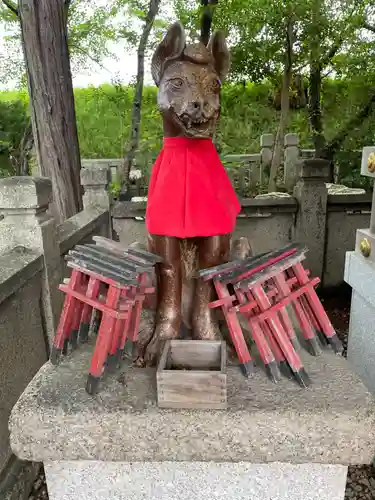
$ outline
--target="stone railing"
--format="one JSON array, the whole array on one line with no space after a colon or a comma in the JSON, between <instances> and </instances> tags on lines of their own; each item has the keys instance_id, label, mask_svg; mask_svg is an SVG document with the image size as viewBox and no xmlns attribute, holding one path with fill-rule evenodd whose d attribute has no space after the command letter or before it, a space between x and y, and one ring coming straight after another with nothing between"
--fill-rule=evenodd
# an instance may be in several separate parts
<instances>
[{"instance_id":1,"label":"stone railing","mask_svg":"<svg viewBox=\"0 0 375 500\"><path fill-rule=\"evenodd\" d=\"M258 153L240 154L224 154L220 156L235 187L237 194L242 197L247 197L258 192L261 186L264 186L267 182L272 158L274 143L274 136L271 134L263 134L260 138L260 150ZM297 134L286 134L284 141L284 157L283 161L284 169L284 187L291 193L298 177L298 169L299 162L302 157L299 147L299 138ZM133 169L131 173L132 191L135 196L143 196L147 193L148 177L151 166L156 159L151 153L149 158L142 158L143 164ZM119 170L123 162L123 159L82 159L82 166L99 169L104 167L109 169L112 182L120 178Z\"/></svg>"},{"instance_id":2,"label":"stone railing","mask_svg":"<svg viewBox=\"0 0 375 500\"><path fill-rule=\"evenodd\" d=\"M328 165L319 161L316 168L314 161L308 161L300 165L298 172L299 178L293 196L281 193L274 193L241 200L242 210L238 218L234 238L244 236L249 239L255 254L278 248L296 239L306 243L309 249L308 264L313 273L321 278L324 287L334 287L343 284L345 251L354 248L356 229L368 226L371 206L371 197L362 190L354 190L341 186L331 185L326 182L328 175ZM145 212L146 202L119 202L114 205L112 213L113 227L121 242L127 245L134 241L146 243Z\"/></svg>"},{"instance_id":3,"label":"stone railing","mask_svg":"<svg viewBox=\"0 0 375 500\"><path fill-rule=\"evenodd\" d=\"M248 197L257 194L265 189L268 181L274 146L274 134L263 134L260 138L260 152L241 154L222 154L221 159L235 187L237 194L242 197ZM292 193L298 179L300 164L304 159L312 159L315 154L315 149L304 149L300 147L300 139L298 134L290 133L284 136L284 144L283 161L281 167L282 178L278 179L279 187L286 192ZM132 186L132 196L143 196L147 195L147 189L151 167L155 159L155 153L148 155L143 155L139 165L133 168L130 175ZM123 159L82 159L82 166L86 168L109 169L111 182L116 182L120 177L120 170L123 163ZM360 165L360 152L358 151L358 165Z\"/></svg>"},{"instance_id":4,"label":"stone railing","mask_svg":"<svg viewBox=\"0 0 375 500\"><path fill-rule=\"evenodd\" d=\"M84 169L81 176L82 184L85 190L83 211L57 227L55 221L47 212L52 195L51 182L46 178L17 177L0 180L0 388L0 499L25 499L39 468L38 464L20 461L11 452L8 433L8 421L11 410L22 392L41 366L48 358L51 343L61 311L62 295L57 288L65 273L64 255L76 244L89 241L95 233L109 237L112 233L107 190L108 178L106 169Z\"/></svg>"}]
</instances>

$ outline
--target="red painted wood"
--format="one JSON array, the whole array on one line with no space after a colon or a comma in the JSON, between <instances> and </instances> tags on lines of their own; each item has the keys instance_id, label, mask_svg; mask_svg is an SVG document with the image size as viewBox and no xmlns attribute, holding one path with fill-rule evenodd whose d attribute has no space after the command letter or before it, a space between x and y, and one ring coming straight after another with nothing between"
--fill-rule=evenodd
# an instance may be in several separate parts
<instances>
[{"instance_id":1,"label":"red painted wood","mask_svg":"<svg viewBox=\"0 0 375 500\"><path fill-rule=\"evenodd\" d=\"M77 301L75 297L69 293L72 290L79 288L81 281L81 272L78 270L73 270L71 276L69 284L66 288L67 288L67 294L65 298L61 316L55 335L53 344L56 349L62 350L64 346L65 340L69 338L70 331L73 318L74 309Z\"/></svg>"},{"instance_id":2,"label":"red painted wood","mask_svg":"<svg viewBox=\"0 0 375 500\"><path fill-rule=\"evenodd\" d=\"M237 354L238 359L242 364L246 364L247 362L252 361L248 348L245 341L239 321L235 312L230 311L227 307L223 306L222 311L226 321L230 334L231 338ZM227 287L218 281L214 281L214 285L219 299L223 299L231 295L227 289Z\"/></svg>"},{"instance_id":3,"label":"red painted wood","mask_svg":"<svg viewBox=\"0 0 375 500\"><path fill-rule=\"evenodd\" d=\"M60 285L59 289L84 303L88 304L92 307L101 311L116 319L125 319L127 314L116 309L112 309L108 307L107 303L103 303L99 298L95 299L91 299L83 293L71 290L69 288L67 285Z\"/></svg>"},{"instance_id":4,"label":"red painted wood","mask_svg":"<svg viewBox=\"0 0 375 500\"><path fill-rule=\"evenodd\" d=\"M336 335L336 333L318 297L314 288L309 281L305 270L301 264L296 264L298 265L293 266L293 271L298 280L300 285L304 285L305 289L304 295L306 298L315 316L321 327L322 332L329 338L330 338Z\"/></svg>"},{"instance_id":5,"label":"red painted wood","mask_svg":"<svg viewBox=\"0 0 375 500\"><path fill-rule=\"evenodd\" d=\"M268 298L261 285L257 285L252 288L252 293L258 304L261 311L267 314L265 318L270 329L281 349L284 355L293 371L297 372L303 368L302 362L297 354L286 333L275 310L275 306L272 306ZM253 319L254 324L259 322Z\"/></svg>"},{"instance_id":6,"label":"red painted wood","mask_svg":"<svg viewBox=\"0 0 375 500\"><path fill-rule=\"evenodd\" d=\"M100 285L101 283L99 279L91 277L89 277L89 281L86 292L86 296L90 299L95 299L98 297ZM84 304L81 319L81 323L88 324L90 323L93 308L89 304L85 303Z\"/></svg>"},{"instance_id":7,"label":"red painted wood","mask_svg":"<svg viewBox=\"0 0 375 500\"><path fill-rule=\"evenodd\" d=\"M104 365L111 346L113 336L115 332L116 320L117 318L105 311L104 311L101 323L99 329L96 343L92 359L89 374L96 378L101 376L104 369ZM113 286L110 286L107 296L106 303L106 310L117 311L119 301L121 294L121 288Z\"/></svg>"},{"instance_id":8,"label":"red painted wood","mask_svg":"<svg viewBox=\"0 0 375 500\"><path fill-rule=\"evenodd\" d=\"M303 335L305 339L309 340L315 337L315 333L298 299L291 302L293 308L295 313ZM281 272L281 274L275 277L275 282L280 292L280 297L289 297L291 293L290 285L286 281L284 276Z\"/></svg>"},{"instance_id":9,"label":"red painted wood","mask_svg":"<svg viewBox=\"0 0 375 500\"><path fill-rule=\"evenodd\" d=\"M275 361L275 358L263 332L262 328L255 319L256 315L253 316L251 321L249 315L245 317L250 326L253 338L258 350L262 360L266 365ZM236 295L240 303L246 302L247 298L244 293L237 289Z\"/></svg>"}]
</instances>

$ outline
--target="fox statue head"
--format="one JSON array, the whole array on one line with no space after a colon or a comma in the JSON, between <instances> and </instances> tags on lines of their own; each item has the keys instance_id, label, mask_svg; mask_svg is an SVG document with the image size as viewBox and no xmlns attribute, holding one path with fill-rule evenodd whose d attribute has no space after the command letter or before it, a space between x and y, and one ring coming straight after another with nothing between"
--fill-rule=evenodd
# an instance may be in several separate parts
<instances>
[{"instance_id":1,"label":"fox statue head","mask_svg":"<svg viewBox=\"0 0 375 500\"><path fill-rule=\"evenodd\" d=\"M184 27L177 21L170 27L161 43L157 47L152 58L151 70L153 79L158 88L158 105L163 117L165 137L209 138L213 136L215 126L220 114L220 93L222 83L229 72L230 64L230 56L224 35L217 31L213 33L208 42L207 46L201 41L197 43L186 44L186 37Z\"/></svg>"}]
</instances>

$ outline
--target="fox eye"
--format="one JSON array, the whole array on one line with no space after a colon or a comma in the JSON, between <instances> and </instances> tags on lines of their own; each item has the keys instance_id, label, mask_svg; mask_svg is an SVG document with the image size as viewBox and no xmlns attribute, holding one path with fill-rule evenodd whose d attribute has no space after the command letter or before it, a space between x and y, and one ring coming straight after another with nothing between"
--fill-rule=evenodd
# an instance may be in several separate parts
<instances>
[{"instance_id":1,"label":"fox eye","mask_svg":"<svg viewBox=\"0 0 375 500\"><path fill-rule=\"evenodd\" d=\"M168 81L168 85L176 89L180 89L183 86L184 82L181 78L174 78Z\"/></svg>"}]
</instances>

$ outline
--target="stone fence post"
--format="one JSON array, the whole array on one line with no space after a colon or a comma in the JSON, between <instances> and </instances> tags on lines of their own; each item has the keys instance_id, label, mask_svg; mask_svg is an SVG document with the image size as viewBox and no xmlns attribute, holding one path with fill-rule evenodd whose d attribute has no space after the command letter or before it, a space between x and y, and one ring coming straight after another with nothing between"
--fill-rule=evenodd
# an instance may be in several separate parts
<instances>
[{"instance_id":1,"label":"stone fence post","mask_svg":"<svg viewBox=\"0 0 375 500\"><path fill-rule=\"evenodd\" d=\"M92 164L87 162L84 168L81 169L81 184L84 190L83 200L84 210L95 209L99 209L108 210L108 230L109 231L102 235L116 240L116 236L113 230L111 212L111 197L108 190L111 178L109 165L99 165L93 162Z\"/></svg>"},{"instance_id":2,"label":"stone fence post","mask_svg":"<svg viewBox=\"0 0 375 500\"><path fill-rule=\"evenodd\" d=\"M285 135L284 140L284 183L286 188L289 193L293 191L295 185L298 178L298 166L300 154L299 149L299 138L298 134L290 133Z\"/></svg>"},{"instance_id":3,"label":"stone fence post","mask_svg":"<svg viewBox=\"0 0 375 500\"><path fill-rule=\"evenodd\" d=\"M260 150L261 158L260 180L260 184L263 184L265 181L265 169L271 165L273 152L274 142L274 134L263 134L260 139L260 143L261 151Z\"/></svg>"},{"instance_id":4,"label":"stone fence post","mask_svg":"<svg viewBox=\"0 0 375 500\"><path fill-rule=\"evenodd\" d=\"M85 167L81 169L81 184L84 188L83 203L85 209L97 207L110 210L110 197L108 191L108 187L110 183L110 170L108 165L99 165L93 162L92 164L86 163Z\"/></svg>"},{"instance_id":5,"label":"stone fence post","mask_svg":"<svg viewBox=\"0 0 375 500\"><path fill-rule=\"evenodd\" d=\"M2 253L9 250L15 246L19 245L36 250L43 254L44 260L44 266L42 286L42 303L46 332L50 346L54 336L59 318L62 302L62 296L57 288L61 282L61 261L59 245L57 240L56 225L55 219L47 213L49 204L52 200L52 184L49 179L40 177L12 177L0 179L0 216L4 217L0 222L0 252Z\"/></svg>"},{"instance_id":6,"label":"stone fence post","mask_svg":"<svg viewBox=\"0 0 375 500\"><path fill-rule=\"evenodd\" d=\"M295 238L302 243L306 244L309 250L307 254L307 266L311 270L312 276L317 276L322 279L324 267L326 228L327 210L328 190L326 186L329 175L329 162L322 159L309 159L301 162L300 166L299 179L294 189L294 196L297 200L299 204L299 210L297 214Z\"/></svg>"}]
</instances>

